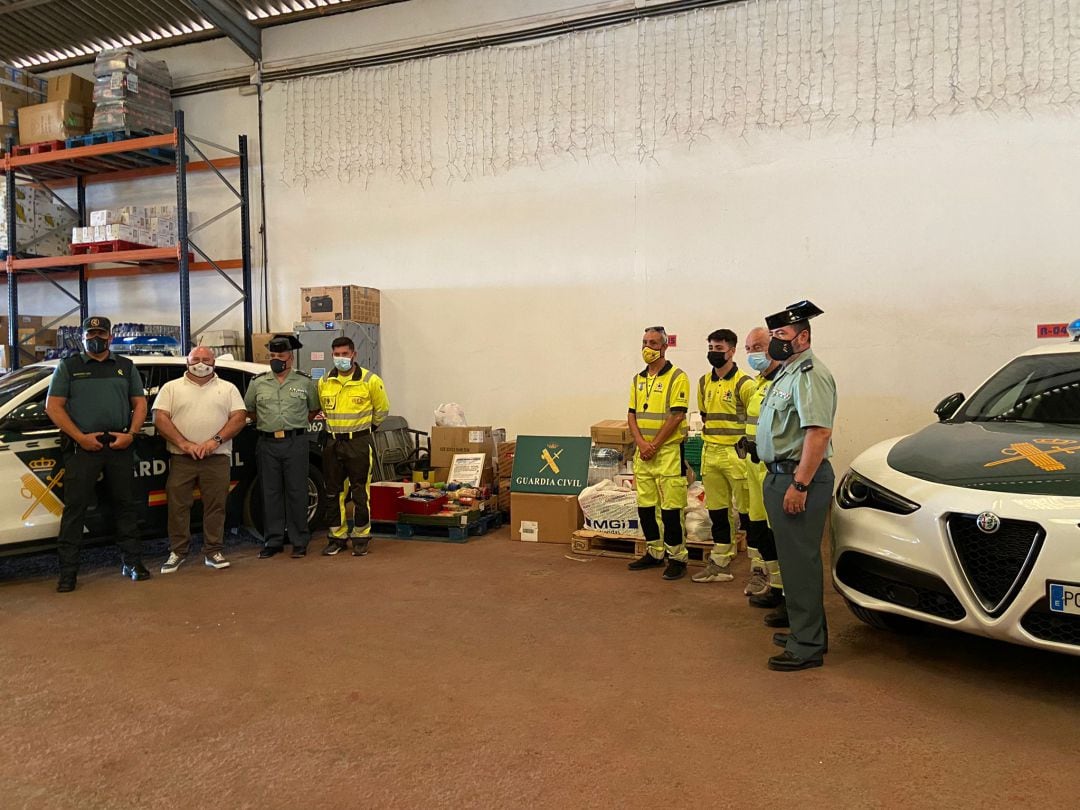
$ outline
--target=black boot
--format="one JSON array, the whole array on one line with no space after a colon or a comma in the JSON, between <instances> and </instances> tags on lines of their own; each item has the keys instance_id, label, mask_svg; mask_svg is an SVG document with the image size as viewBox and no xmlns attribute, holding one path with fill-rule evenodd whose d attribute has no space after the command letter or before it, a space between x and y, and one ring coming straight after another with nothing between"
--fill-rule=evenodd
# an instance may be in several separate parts
<instances>
[{"instance_id":1,"label":"black boot","mask_svg":"<svg viewBox=\"0 0 1080 810\"><path fill-rule=\"evenodd\" d=\"M653 556L647 551L643 556L629 563L627 566L629 570L643 570L651 568L660 567L664 565L663 557L659 558Z\"/></svg>"},{"instance_id":2,"label":"black boot","mask_svg":"<svg viewBox=\"0 0 1080 810\"><path fill-rule=\"evenodd\" d=\"M56 589L57 593L67 593L75 590L76 586L76 574L72 573L61 573Z\"/></svg>"},{"instance_id":3,"label":"black boot","mask_svg":"<svg viewBox=\"0 0 1080 810\"><path fill-rule=\"evenodd\" d=\"M747 603L751 606L766 609L775 609L779 607L783 604L784 600L782 591L775 588L771 588L768 592L764 594L756 596L750 596Z\"/></svg>"},{"instance_id":4,"label":"black boot","mask_svg":"<svg viewBox=\"0 0 1080 810\"><path fill-rule=\"evenodd\" d=\"M777 609L767 614L764 618L764 624L769 627L782 628L790 627L786 603L781 603Z\"/></svg>"},{"instance_id":5,"label":"black boot","mask_svg":"<svg viewBox=\"0 0 1080 810\"><path fill-rule=\"evenodd\" d=\"M669 559L667 566L663 574L663 579L668 580L676 580L685 576L687 567L687 562Z\"/></svg>"},{"instance_id":6,"label":"black boot","mask_svg":"<svg viewBox=\"0 0 1080 810\"><path fill-rule=\"evenodd\" d=\"M122 570L122 575L129 578L133 581L141 581L151 578L151 574L142 562L138 561L133 563L123 565Z\"/></svg>"}]
</instances>

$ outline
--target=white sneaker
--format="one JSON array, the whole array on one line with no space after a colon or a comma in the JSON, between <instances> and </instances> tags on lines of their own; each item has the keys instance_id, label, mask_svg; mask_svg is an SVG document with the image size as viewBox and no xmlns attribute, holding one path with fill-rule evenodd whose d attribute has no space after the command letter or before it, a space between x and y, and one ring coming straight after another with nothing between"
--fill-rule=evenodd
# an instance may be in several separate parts
<instances>
[{"instance_id":1,"label":"white sneaker","mask_svg":"<svg viewBox=\"0 0 1080 810\"><path fill-rule=\"evenodd\" d=\"M204 558L204 562L206 566L216 569L221 569L230 567L231 564L220 551L215 553Z\"/></svg>"},{"instance_id":2,"label":"white sneaker","mask_svg":"<svg viewBox=\"0 0 1080 810\"><path fill-rule=\"evenodd\" d=\"M163 574L168 574L176 572L179 567L185 562L186 558L172 551L164 564L162 565L160 573Z\"/></svg>"},{"instance_id":3,"label":"white sneaker","mask_svg":"<svg viewBox=\"0 0 1080 810\"><path fill-rule=\"evenodd\" d=\"M760 596L768 593L770 588L769 584L768 573L757 568L753 568L749 580L744 588L744 594L748 596Z\"/></svg>"},{"instance_id":4,"label":"white sneaker","mask_svg":"<svg viewBox=\"0 0 1080 810\"><path fill-rule=\"evenodd\" d=\"M705 583L712 582L720 582L733 580L733 575L729 573L727 568L718 565L710 559L704 569L692 576L692 581Z\"/></svg>"}]
</instances>

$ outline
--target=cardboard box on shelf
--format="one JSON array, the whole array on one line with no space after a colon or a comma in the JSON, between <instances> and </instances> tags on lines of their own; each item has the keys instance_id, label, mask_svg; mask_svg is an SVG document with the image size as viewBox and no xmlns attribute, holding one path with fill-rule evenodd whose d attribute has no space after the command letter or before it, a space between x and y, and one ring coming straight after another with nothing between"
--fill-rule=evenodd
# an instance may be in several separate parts
<instances>
[{"instance_id":1,"label":"cardboard box on shelf","mask_svg":"<svg viewBox=\"0 0 1080 810\"><path fill-rule=\"evenodd\" d=\"M269 354L268 343L275 333L271 332L265 333L252 333L250 336L253 362L268 364L270 359Z\"/></svg>"},{"instance_id":2,"label":"cardboard box on shelf","mask_svg":"<svg viewBox=\"0 0 1080 810\"><path fill-rule=\"evenodd\" d=\"M510 499L510 524L512 540L519 541L570 544L572 533L582 527L584 518L576 495L554 495L513 492Z\"/></svg>"},{"instance_id":3,"label":"cardboard box on shelf","mask_svg":"<svg viewBox=\"0 0 1080 810\"><path fill-rule=\"evenodd\" d=\"M19 109L19 130L20 144L29 144L45 141L60 140L84 134L88 131L88 121L87 108L80 104L69 101L56 101L26 106Z\"/></svg>"},{"instance_id":4,"label":"cardboard box on shelf","mask_svg":"<svg viewBox=\"0 0 1080 810\"><path fill-rule=\"evenodd\" d=\"M75 102L88 108L92 105L94 100L93 96L94 86L93 82L84 79L73 73L67 73L48 79L46 98L48 102L66 101Z\"/></svg>"},{"instance_id":5,"label":"cardboard box on shelf","mask_svg":"<svg viewBox=\"0 0 1080 810\"><path fill-rule=\"evenodd\" d=\"M55 347L57 344L57 329L43 329L32 327L22 327L18 330L20 346L28 346Z\"/></svg>"},{"instance_id":6,"label":"cardboard box on shelf","mask_svg":"<svg viewBox=\"0 0 1080 810\"><path fill-rule=\"evenodd\" d=\"M373 288L352 285L336 286L306 287L300 288L301 298L301 321L322 321L349 320L365 323L376 324L380 323L380 291Z\"/></svg>"},{"instance_id":7,"label":"cardboard box on shelf","mask_svg":"<svg viewBox=\"0 0 1080 810\"><path fill-rule=\"evenodd\" d=\"M12 366L11 361L13 356L11 346L5 343L0 344L0 369L10 370ZM36 353L31 349L22 346L19 351L20 357L20 365L26 365L37 361Z\"/></svg>"},{"instance_id":8,"label":"cardboard box on shelf","mask_svg":"<svg viewBox=\"0 0 1080 810\"><path fill-rule=\"evenodd\" d=\"M431 467L449 467L456 453L487 453L487 465L492 467L495 449L491 426L475 426L449 427L433 426L430 433L431 445Z\"/></svg>"},{"instance_id":9,"label":"cardboard box on shelf","mask_svg":"<svg viewBox=\"0 0 1080 810\"><path fill-rule=\"evenodd\" d=\"M18 319L19 330L30 327L36 329L42 327L44 322L43 316L35 315L20 315ZM9 322L8 314L0 315L0 330L6 336Z\"/></svg>"},{"instance_id":10,"label":"cardboard box on shelf","mask_svg":"<svg viewBox=\"0 0 1080 810\"><path fill-rule=\"evenodd\" d=\"M599 421L591 426L591 435L595 444L621 446L633 443L633 438L626 420L616 420L611 419Z\"/></svg>"}]
</instances>

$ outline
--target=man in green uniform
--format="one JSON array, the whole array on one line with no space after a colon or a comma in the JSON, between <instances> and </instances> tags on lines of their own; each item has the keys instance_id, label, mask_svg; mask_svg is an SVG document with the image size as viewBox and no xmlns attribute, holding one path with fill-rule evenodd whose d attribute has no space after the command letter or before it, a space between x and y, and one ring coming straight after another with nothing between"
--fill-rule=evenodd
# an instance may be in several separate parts
<instances>
[{"instance_id":1,"label":"man in green uniform","mask_svg":"<svg viewBox=\"0 0 1080 810\"><path fill-rule=\"evenodd\" d=\"M646 540L646 554L627 565L631 571L663 566L666 551L668 562L662 577L668 580L677 580L686 574L688 551L683 537L682 514L687 504L687 481L684 470L683 445L686 435L686 416L689 398L689 384L687 374L666 360L667 334L662 327L651 327L645 331L642 342L642 357L647 366L632 379L628 411L628 422L637 450L634 461L634 469L639 521ZM664 531L663 540L656 518L656 506L660 507Z\"/></svg>"},{"instance_id":2,"label":"man in green uniform","mask_svg":"<svg viewBox=\"0 0 1080 810\"><path fill-rule=\"evenodd\" d=\"M61 443L64 463L62 483L64 506L58 537L60 568L57 592L69 592L75 590L86 511L94 502L95 483L103 476L112 503L117 544L121 550L123 575L137 581L151 578L142 561L142 552L137 523L138 507L134 489L134 437L141 429L147 413L147 404L140 374L131 359L110 353L111 323L106 317L93 316L83 322L85 351L67 358L57 366L50 383L45 412L65 435Z\"/></svg>"},{"instance_id":3,"label":"man in green uniform","mask_svg":"<svg viewBox=\"0 0 1080 810\"><path fill-rule=\"evenodd\" d=\"M764 499L784 575L785 608L766 616L766 625L777 627L790 626L790 633L775 633L773 641L785 651L769 659L768 668L779 671L797 671L822 665L828 641L823 599L822 536L832 497L834 477L828 458L832 454L831 437L837 402L835 382L829 371L812 352L809 320L824 313L810 301L802 301L765 318L771 335L768 356L783 363L760 409L757 436L757 452L768 472L764 486Z\"/></svg>"},{"instance_id":4,"label":"man in green uniform","mask_svg":"<svg viewBox=\"0 0 1080 810\"><path fill-rule=\"evenodd\" d=\"M258 556L266 559L282 551L287 527L293 558L305 557L310 535L308 520L308 476L310 441L307 435L309 422L320 410L317 386L311 379L293 368L294 350L303 346L294 335L275 335L268 344L271 371L254 377L243 400L258 432L257 457L263 502L265 543Z\"/></svg>"}]
</instances>

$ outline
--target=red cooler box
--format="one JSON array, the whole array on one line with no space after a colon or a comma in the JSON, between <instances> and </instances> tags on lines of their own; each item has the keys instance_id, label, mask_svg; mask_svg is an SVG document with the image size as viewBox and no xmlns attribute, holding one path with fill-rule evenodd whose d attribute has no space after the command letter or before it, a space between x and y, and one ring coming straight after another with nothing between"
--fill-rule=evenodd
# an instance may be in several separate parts
<instances>
[{"instance_id":1,"label":"red cooler box","mask_svg":"<svg viewBox=\"0 0 1080 810\"><path fill-rule=\"evenodd\" d=\"M432 515L441 511L445 506L448 500L447 495L443 494L430 500L418 498L402 497L397 499L397 511L402 514L421 515Z\"/></svg>"},{"instance_id":2,"label":"red cooler box","mask_svg":"<svg viewBox=\"0 0 1080 810\"><path fill-rule=\"evenodd\" d=\"M373 482L370 486L370 512L371 520L376 521L397 522L399 510L398 499L414 492L417 487L416 483L394 482Z\"/></svg>"}]
</instances>

